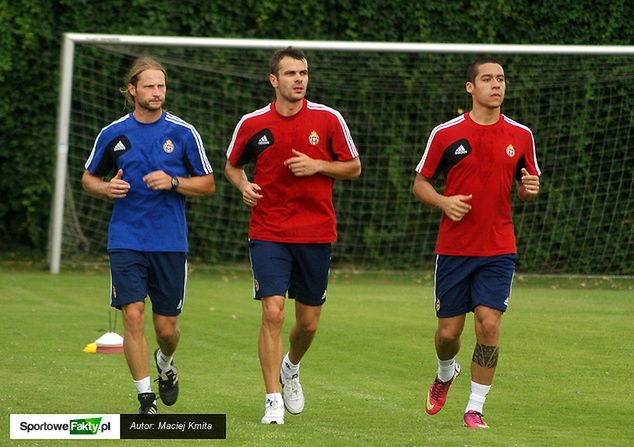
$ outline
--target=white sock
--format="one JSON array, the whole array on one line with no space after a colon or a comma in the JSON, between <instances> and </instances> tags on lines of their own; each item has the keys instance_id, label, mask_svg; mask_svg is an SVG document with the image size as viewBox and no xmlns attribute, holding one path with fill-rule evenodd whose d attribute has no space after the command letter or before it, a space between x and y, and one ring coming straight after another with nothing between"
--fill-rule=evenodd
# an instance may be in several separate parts
<instances>
[{"instance_id":1,"label":"white sock","mask_svg":"<svg viewBox=\"0 0 634 447\"><path fill-rule=\"evenodd\" d=\"M455 357L448 360L442 360L438 358L438 370L437 374L439 379L443 382L447 382L453 378L455 373Z\"/></svg>"},{"instance_id":2,"label":"white sock","mask_svg":"<svg viewBox=\"0 0 634 447\"><path fill-rule=\"evenodd\" d=\"M133 380L133 382L137 390L137 393L141 394L142 393L148 393L152 392L151 387L151 381L149 376L139 380Z\"/></svg>"},{"instance_id":3,"label":"white sock","mask_svg":"<svg viewBox=\"0 0 634 447\"><path fill-rule=\"evenodd\" d=\"M285 375L292 377L293 375L298 374L300 364L294 364L291 362L287 353L284 358L282 362L282 369Z\"/></svg>"},{"instance_id":4,"label":"white sock","mask_svg":"<svg viewBox=\"0 0 634 447\"><path fill-rule=\"evenodd\" d=\"M482 414L483 412L483 407L488 393L492 385L484 385L471 381L471 391L468 404L466 405L465 413L469 411L476 411Z\"/></svg>"},{"instance_id":5,"label":"white sock","mask_svg":"<svg viewBox=\"0 0 634 447\"><path fill-rule=\"evenodd\" d=\"M171 365L173 357L174 356L166 356L162 353L160 349L157 352L157 357L156 355L157 363L158 367L163 371L167 371L167 370L171 369Z\"/></svg>"}]
</instances>

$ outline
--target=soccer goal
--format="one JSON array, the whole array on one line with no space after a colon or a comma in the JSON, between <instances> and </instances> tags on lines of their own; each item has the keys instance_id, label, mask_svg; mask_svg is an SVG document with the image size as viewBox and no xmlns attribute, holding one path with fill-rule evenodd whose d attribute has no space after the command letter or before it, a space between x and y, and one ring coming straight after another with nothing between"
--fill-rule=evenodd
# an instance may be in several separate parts
<instances>
[{"instance_id":1,"label":"soccer goal","mask_svg":"<svg viewBox=\"0 0 634 447\"><path fill-rule=\"evenodd\" d=\"M478 53L497 56L505 66L508 83L503 113L533 129L538 159L543 172L541 197L531 204L514 203L514 217L522 272L545 273L634 275L632 216L633 203L634 47L435 44L303 41L65 34L62 52L54 199L52 203L49 258L51 273L59 273L61 261L104 259L111 204L84 194L80 183L84 163L101 128L128 112L118 91L131 61L139 55L153 55L166 66L169 76L166 109L194 124L202 137L216 176L217 194L209 200L187 200L191 257L210 264L248 264L246 245L248 214L237 193L223 177L226 149L236 123L243 114L261 107L271 100L274 93L267 83L268 61L274 50L293 44L306 52L311 70L307 98L332 106L343 113L360 153L364 171L360 180L336 183L334 199L338 217L339 242L333 247L333 265L367 269L433 269L433 251L440 214L417 203L410 191L416 167L431 129L468 109L471 101L464 89L466 67Z\"/></svg>"}]
</instances>

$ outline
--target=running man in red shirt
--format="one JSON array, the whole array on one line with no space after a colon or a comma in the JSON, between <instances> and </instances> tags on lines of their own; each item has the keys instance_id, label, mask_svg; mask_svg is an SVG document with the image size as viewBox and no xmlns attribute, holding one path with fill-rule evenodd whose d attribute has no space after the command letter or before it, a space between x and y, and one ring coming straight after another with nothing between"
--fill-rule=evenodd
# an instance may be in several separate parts
<instances>
[{"instance_id":1,"label":"running man in red shirt","mask_svg":"<svg viewBox=\"0 0 634 447\"><path fill-rule=\"evenodd\" d=\"M438 320L435 342L438 365L437 375L427 394L425 408L427 414L437 414L444 405L450 385L460 372L460 365L454 360L460 349L460 337L464 328L467 313L474 312L476 344L471 363L471 392L464 416L464 425L473 428L488 428L482 416L484 403L492 383L499 355L499 337L501 318L508 305L517 257L514 229L511 218L511 191L515 179L518 198L525 202L535 199L539 192L541 173L536 160L534 141L531 130L501 114L506 85L503 67L492 58L480 58L470 65L467 72L466 90L472 97L472 110L433 129L422 157L416 168L417 173L412 192L422 203L443 211L436 246L435 291L435 307ZM445 177L444 194L438 193L431 182L441 174Z\"/></svg>"},{"instance_id":2,"label":"running man in red shirt","mask_svg":"<svg viewBox=\"0 0 634 447\"><path fill-rule=\"evenodd\" d=\"M332 108L305 100L309 77L307 60L303 52L297 48L289 47L275 53L271 59L269 80L275 92L275 100L267 106L243 116L237 125L227 151L226 177L241 192L243 203L251 209L249 232L249 251L254 280L254 298L262 302L262 320L258 344L258 351L266 391L264 424L284 424L284 407L292 414L300 414L304 407L304 396L299 380L299 364L312 342L318 327L322 305L325 301L332 244L337 237L332 195L335 179L353 179L361 174L361 165L358 153L347 125L340 113ZM290 349L283 358L281 331L283 324L286 292L295 302L295 322L290 333ZM253 183L245 176L244 165L254 163ZM283 388L283 395L279 391L280 382Z\"/></svg>"}]
</instances>

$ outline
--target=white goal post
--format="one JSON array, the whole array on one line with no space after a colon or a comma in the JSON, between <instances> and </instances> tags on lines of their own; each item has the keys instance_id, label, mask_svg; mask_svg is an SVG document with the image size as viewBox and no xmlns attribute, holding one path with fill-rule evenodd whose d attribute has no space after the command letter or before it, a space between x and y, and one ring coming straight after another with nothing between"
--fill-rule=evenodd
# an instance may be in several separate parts
<instances>
[{"instance_id":1,"label":"white goal post","mask_svg":"<svg viewBox=\"0 0 634 447\"><path fill-rule=\"evenodd\" d=\"M76 45L130 45L154 47L191 47L257 49L277 49L292 45L305 50L330 50L342 52L429 53L511 54L572 55L634 55L634 46L537 45L456 44L422 43L349 42L337 41L275 40L215 38L147 36L95 34L65 33L63 37L61 56L59 101L57 115L56 152L56 162L54 174L54 191L51 206L49 234L49 259L50 273L59 274L61 264L65 191L67 183L67 162L69 151L69 132L71 116L74 61Z\"/></svg>"}]
</instances>

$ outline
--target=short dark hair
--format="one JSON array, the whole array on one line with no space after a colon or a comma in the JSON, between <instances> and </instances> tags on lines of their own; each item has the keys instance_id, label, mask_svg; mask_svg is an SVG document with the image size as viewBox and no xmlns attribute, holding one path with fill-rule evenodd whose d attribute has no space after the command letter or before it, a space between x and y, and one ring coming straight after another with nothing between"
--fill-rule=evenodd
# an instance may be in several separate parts
<instances>
[{"instance_id":1,"label":"short dark hair","mask_svg":"<svg viewBox=\"0 0 634 447\"><path fill-rule=\"evenodd\" d=\"M502 66L502 64L496 59L490 56L479 56L468 66L466 76L467 74L467 81L475 84L475 80L477 76L479 71L479 67L484 64L490 63L494 63Z\"/></svg>"},{"instance_id":2,"label":"short dark hair","mask_svg":"<svg viewBox=\"0 0 634 447\"><path fill-rule=\"evenodd\" d=\"M270 74L273 74L274 76L278 76L279 70L279 64L281 60L285 57L289 57L299 61L306 60L306 57L302 50L291 46L280 50L279 50L273 55L270 61Z\"/></svg>"}]
</instances>

